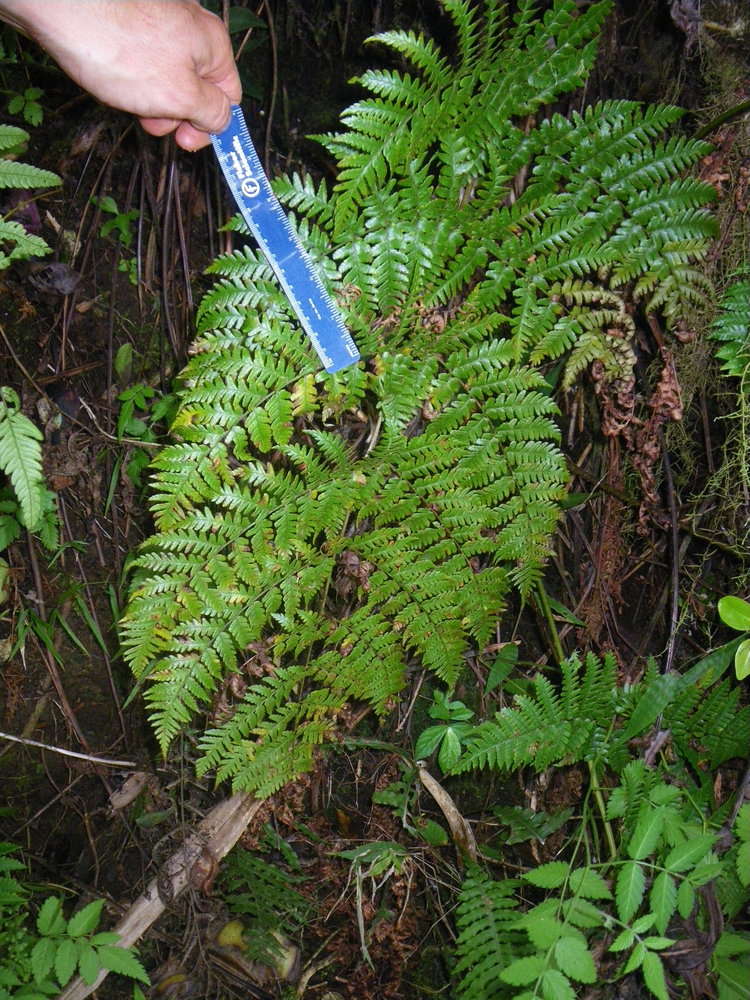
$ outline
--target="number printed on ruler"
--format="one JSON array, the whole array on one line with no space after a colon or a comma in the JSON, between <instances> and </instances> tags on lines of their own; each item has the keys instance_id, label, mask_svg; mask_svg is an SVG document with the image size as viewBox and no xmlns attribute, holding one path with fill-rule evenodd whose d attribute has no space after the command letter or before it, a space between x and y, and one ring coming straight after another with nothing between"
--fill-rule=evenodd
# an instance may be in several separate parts
<instances>
[{"instance_id":1,"label":"number printed on ruler","mask_svg":"<svg viewBox=\"0 0 750 1000\"><path fill-rule=\"evenodd\" d=\"M327 371L334 372L356 362L360 355L338 309L327 292L315 267L299 241L262 168L240 107L234 105L228 127L222 132L211 137L222 170L242 215L279 281L293 308Z\"/></svg>"}]
</instances>

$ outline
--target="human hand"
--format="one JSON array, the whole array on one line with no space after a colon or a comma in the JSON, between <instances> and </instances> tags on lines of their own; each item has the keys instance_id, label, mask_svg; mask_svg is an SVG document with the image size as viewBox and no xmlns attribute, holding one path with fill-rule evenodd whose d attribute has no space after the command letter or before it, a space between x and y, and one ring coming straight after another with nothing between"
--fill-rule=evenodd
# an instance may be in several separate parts
<instances>
[{"instance_id":1,"label":"human hand","mask_svg":"<svg viewBox=\"0 0 750 1000\"><path fill-rule=\"evenodd\" d=\"M45 48L67 74L90 93L111 106L137 115L145 131L157 136L174 132L177 143L186 150L196 150L210 143L209 132L223 130L230 117L230 104L241 100L241 86L233 57L230 39L222 20L202 8L196 0L15 0L0 0L0 17L13 23Z\"/></svg>"}]
</instances>

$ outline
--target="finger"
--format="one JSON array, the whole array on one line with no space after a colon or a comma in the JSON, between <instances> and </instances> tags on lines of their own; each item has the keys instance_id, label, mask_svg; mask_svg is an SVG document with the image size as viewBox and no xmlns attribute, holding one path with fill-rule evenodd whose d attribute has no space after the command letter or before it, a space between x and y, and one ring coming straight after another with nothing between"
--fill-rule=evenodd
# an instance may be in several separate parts
<instances>
[{"instance_id":1,"label":"finger","mask_svg":"<svg viewBox=\"0 0 750 1000\"><path fill-rule=\"evenodd\" d=\"M210 135L204 131L194 128L192 124L188 122L181 122L175 133L175 140L181 148L189 152L194 152L210 144Z\"/></svg>"},{"instance_id":2,"label":"finger","mask_svg":"<svg viewBox=\"0 0 750 1000\"><path fill-rule=\"evenodd\" d=\"M156 136L163 136L176 130L181 122L177 119L169 118L145 118L141 117L139 121L142 127L148 134Z\"/></svg>"},{"instance_id":3,"label":"finger","mask_svg":"<svg viewBox=\"0 0 750 1000\"><path fill-rule=\"evenodd\" d=\"M204 80L199 80L197 84L198 94L196 99L193 103L193 107L198 109L198 114L193 114L190 118L190 123L196 130L209 133L222 131L229 122L231 111L230 98L222 89L214 84Z\"/></svg>"}]
</instances>

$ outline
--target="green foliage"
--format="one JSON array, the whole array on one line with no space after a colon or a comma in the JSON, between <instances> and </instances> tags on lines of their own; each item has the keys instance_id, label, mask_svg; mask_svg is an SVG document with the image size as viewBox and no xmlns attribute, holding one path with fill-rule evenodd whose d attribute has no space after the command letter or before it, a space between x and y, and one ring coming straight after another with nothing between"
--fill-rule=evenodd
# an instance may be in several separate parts
<instances>
[{"instance_id":1,"label":"green foliage","mask_svg":"<svg viewBox=\"0 0 750 1000\"><path fill-rule=\"evenodd\" d=\"M750 279L739 275L728 287L721 301L720 312L710 328L710 337L720 345L715 355L724 362L722 370L728 374L745 380L750 359Z\"/></svg>"},{"instance_id":2,"label":"green foliage","mask_svg":"<svg viewBox=\"0 0 750 1000\"><path fill-rule=\"evenodd\" d=\"M465 737L466 748L455 770L463 772L479 766L505 770L525 765L538 769L587 761L600 807L597 817L585 802L577 833L568 838L569 856L529 869L518 879L497 882L476 869L467 876L459 901L456 978L459 996L471 1000L508 997L545 1000L577 996L582 985L612 978L611 958L621 961L615 979L638 972L651 995L667 1000L670 976L661 955L686 933L687 921L708 918L707 892L715 892L726 921L747 901L750 881L750 808L743 806L734 825L734 843L728 851L719 841L726 813L714 810L710 773L704 780L700 762L710 758L712 771L721 760L745 754L750 737L750 709L739 705L737 688L721 678L735 649L721 648L681 676L659 675L651 665L640 683L624 689L617 684L614 661L590 656L583 662L574 657L562 664L559 686L542 677L535 678L528 692ZM747 952L741 942L726 941L726 953L713 965L721 987L732 998L731 984L747 974L741 957ZM669 752L649 766L629 740L646 734L658 717L661 730L671 734ZM604 829L611 857L599 860L600 824ZM531 838L542 825L528 818L524 833ZM496 810L502 819L510 811L503 807ZM585 849L587 864L576 860Z\"/></svg>"},{"instance_id":3,"label":"green foliage","mask_svg":"<svg viewBox=\"0 0 750 1000\"><path fill-rule=\"evenodd\" d=\"M118 935L111 932L96 932L105 900L95 900L76 912L66 921L60 899L48 896L40 909L36 923L39 937L31 952L32 975L36 984L45 984L52 973L61 987L65 986L77 971L86 984L91 985L103 968L149 984L149 979L133 951L117 945Z\"/></svg>"},{"instance_id":4,"label":"green foliage","mask_svg":"<svg viewBox=\"0 0 750 1000\"><path fill-rule=\"evenodd\" d=\"M732 596L725 596L718 601L718 610L721 620L731 628L745 633L750 632L750 604L743 599ZM735 653L734 663L737 680L743 680L750 675L750 638L745 638L739 645Z\"/></svg>"},{"instance_id":5,"label":"green foliage","mask_svg":"<svg viewBox=\"0 0 750 1000\"><path fill-rule=\"evenodd\" d=\"M122 439L127 439L129 443L142 442L146 446L156 443L159 436L163 439L164 431L159 429L159 423L169 424L176 408L176 400L173 394L160 392L150 385L138 383L122 390L117 397L120 404L117 422L117 435ZM142 478L151 456L151 451L146 447L135 447L126 465L126 473L133 484L138 487L142 485Z\"/></svg>"},{"instance_id":6,"label":"green foliage","mask_svg":"<svg viewBox=\"0 0 750 1000\"><path fill-rule=\"evenodd\" d=\"M581 761L605 764L620 773L629 759L627 742L647 729L660 714L664 728L670 729L676 748L690 760L699 759L693 748L699 746L710 754L712 766L744 753L750 740L750 707L739 706L739 690L722 680L706 692L683 676L660 674L652 661L642 681L625 691L617 684L615 659L609 655L601 659L589 653L583 662L575 655L561 665L562 680L559 690L541 673L531 683L529 693L516 695L512 706L507 706L464 736L464 752L453 769L456 774L483 767L506 770L528 765L539 771L553 765L566 765Z\"/></svg>"},{"instance_id":7,"label":"green foliage","mask_svg":"<svg viewBox=\"0 0 750 1000\"><path fill-rule=\"evenodd\" d=\"M105 900L94 900L66 919L60 898L47 897L39 909L32 929L29 908L29 889L15 875L26 867L10 855L16 850L13 844L0 844L0 1000L40 1000L58 994L77 972L87 984L93 983L100 971L106 969L148 984L149 979L134 952L118 945L118 935L110 932L96 932Z\"/></svg>"},{"instance_id":8,"label":"green foliage","mask_svg":"<svg viewBox=\"0 0 750 1000\"><path fill-rule=\"evenodd\" d=\"M222 872L221 883L222 897L232 913L241 915L249 933L245 934L247 957L272 964L279 947L279 936L294 937L309 914L310 906L308 901L297 888L304 880L301 876L291 874L278 864L274 864L247 850L236 848L228 856Z\"/></svg>"},{"instance_id":9,"label":"green foliage","mask_svg":"<svg viewBox=\"0 0 750 1000\"><path fill-rule=\"evenodd\" d=\"M20 410L20 401L16 393L8 387L0 387L0 468L10 479L18 502L21 523L33 532L40 527L43 514L45 489L42 468L42 459L40 443L43 439L42 433Z\"/></svg>"},{"instance_id":10,"label":"green foliage","mask_svg":"<svg viewBox=\"0 0 750 1000\"><path fill-rule=\"evenodd\" d=\"M60 179L56 174L10 158L15 156L20 148L24 146L29 137L23 129L0 123L0 189L53 187L60 184ZM41 237L28 233L20 223L0 218L0 270L6 268L14 261L23 260L44 255L49 252L49 247Z\"/></svg>"},{"instance_id":11,"label":"green foliage","mask_svg":"<svg viewBox=\"0 0 750 1000\"><path fill-rule=\"evenodd\" d=\"M124 650L135 676L146 682L150 715L162 750L214 697L224 678L251 650L264 649L264 674L202 738L199 769L265 796L313 763L315 747L328 738L345 703L358 699L385 713L412 669L427 668L450 688L462 668L465 652L489 642L511 586L526 595L540 576L564 494L565 470L548 382L536 366L566 357L565 385L597 359L612 377L633 363L627 343L634 304L661 311L671 325L706 286L699 262L714 226L706 207L712 189L682 175L708 147L692 140L662 137L681 112L620 101L534 122L541 108L584 81L595 56L596 38L610 4L557 0L541 20L534 2L522 0L514 17L496 0L478 3L444 2L455 27L458 54L452 61L432 42L406 32L387 32L378 41L411 63L414 71L372 70L360 80L372 95L343 113L345 132L322 139L340 166L335 190L296 175L276 181L277 193L298 216L297 230L338 298L368 365L328 376L316 372L309 346L267 264L250 248L235 250L209 267L219 280L200 305L193 357L183 375L172 443L154 462L152 510L157 531L134 558L131 598L123 623ZM571 726L569 750L586 739Z\"/></svg>"},{"instance_id":12,"label":"green foliage","mask_svg":"<svg viewBox=\"0 0 750 1000\"><path fill-rule=\"evenodd\" d=\"M12 94L6 108L11 115L22 115L25 122L34 127L42 123L44 116L44 108L39 99L44 97L44 92L40 87L32 86L24 89L22 93Z\"/></svg>"},{"instance_id":13,"label":"green foliage","mask_svg":"<svg viewBox=\"0 0 750 1000\"><path fill-rule=\"evenodd\" d=\"M437 761L441 770L448 771L455 765L460 755L463 737L470 729L468 722L474 713L459 701L451 701L446 693L435 690L433 697L433 703L428 712L432 718L441 720L440 724L426 728L418 737L414 750L416 760L425 759L439 749Z\"/></svg>"},{"instance_id":14,"label":"green foliage","mask_svg":"<svg viewBox=\"0 0 750 1000\"><path fill-rule=\"evenodd\" d=\"M133 223L139 216L139 211L135 209L124 212L120 211L114 199L110 195L95 197L91 199L98 208L109 216L102 224L100 228L100 236L104 238L111 234L126 247L130 247L133 239Z\"/></svg>"}]
</instances>

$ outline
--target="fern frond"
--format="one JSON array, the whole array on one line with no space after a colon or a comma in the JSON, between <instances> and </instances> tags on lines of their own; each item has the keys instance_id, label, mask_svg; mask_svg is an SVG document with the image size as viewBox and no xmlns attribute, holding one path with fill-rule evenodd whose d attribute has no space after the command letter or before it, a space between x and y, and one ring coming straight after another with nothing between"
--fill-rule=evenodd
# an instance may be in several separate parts
<instances>
[{"instance_id":1,"label":"fern frond","mask_svg":"<svg viewBox=\"0 0 750 1000\"><path fill-rule=\"evenodd\" d=\"M360 79L370 93L344 113L342 131L323 140L340 168L333 191L300 176L275 181L278 195L298 214L294 226L336 296L368 364L329 376L319 372L305 336L264 260L247 247L221 257L208 269L217 281L198 309L198 337L180 384L180 407L171 429L175 441L154 463L152 507L157 530L133 562L133 589L123 625L124 648L135 675L149 680L148 707L162 747L198 712L208 712L227 675L257 642L266 644L273 669L203 737L201 769L264 794L309 765L349 700L386 712L411 669L426 668L450 686L461 674L467 651L490 642L510 587L527 594L541 575L565 489L566 470L549 385L529 365L565 358L564 386L596 360L614 377L632 367L633 305L661 309L670 323L706 288L700 265L711 232L705 187L682 176L705 147L663 135L680 111L613 101L521 128L518 123L585 78L608 4L554 0L541 19L537 0L519 0L512 19L501 0L445 0L458 40L449 58L435 43L408 32L388 32L377 41L410 62L410 71L372 70ZM474 732L467 748L467 766L535 766L587 757L623 767L622 726L608 738L613 712L633 707L617 688L611 666L589 661L564 667L560 691L540 679L497 719ZM581 704L597 706L581 726Z\"/></svg>"},{"instance_id":2,"label":"fern frond","mask_svg":"<svg viewBox=\"0 0 750 1000\"><path fill-rule=\"evenodd\" d=\"M519 916L514 895L519 883L514 880L495 881L477 866L470 866L460 890L455 918L458 935L456 946L457 961L454 971L457 982L457 996L469 1000L490 1000L503 992L505 985L500 977L501 972L523 951L522 934L517 930Z\"/></svg>"},{"instance_id":3,"label":"fern frond","mask_svg":"<svg viewBox=\"0 0 750 1000\"><path fill-rule=\"evenodd\" d=\"M3 386L0 390L0 468L9 478L18 501L22 523L32 532L39 527L42 516L44 485L40 442L44 439L42 433L20 410L20 402L15 392L9 388Z\"/></svg>"},{"instance_id":4,"label":"fern frond","mask_svg":"<svg viewBox=\"0 0 750 1000\"><path fill-rule=\"evenodd\" d=\"M740 275L729 286L725 292L720 305L720 312L710 327L710 337L720 345L716 351L716 355L723 363L723 371L727 374L744 379L750 359L750 280Z\"/></svg>"}]
</instances>

